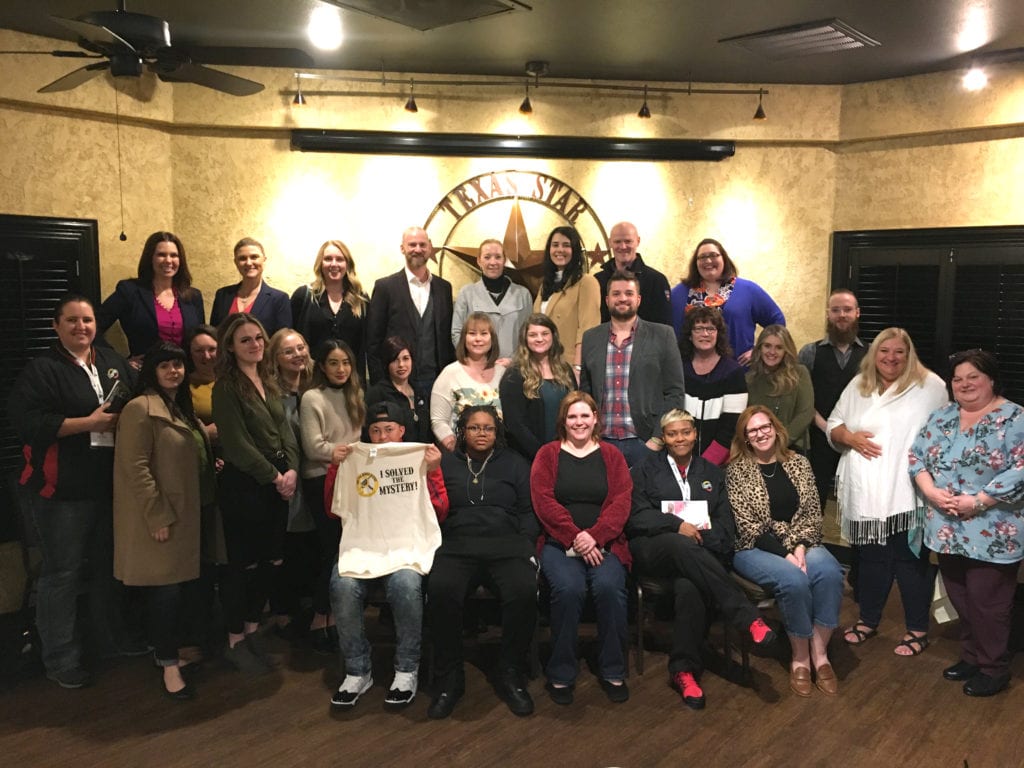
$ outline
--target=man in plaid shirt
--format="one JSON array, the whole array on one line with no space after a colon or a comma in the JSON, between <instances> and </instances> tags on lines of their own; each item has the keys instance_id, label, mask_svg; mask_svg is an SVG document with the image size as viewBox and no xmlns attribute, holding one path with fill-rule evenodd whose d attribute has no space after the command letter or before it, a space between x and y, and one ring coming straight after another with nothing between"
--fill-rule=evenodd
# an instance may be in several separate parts
<instances>
[{"instance_id":1,"label":"man in plaid shirt","mask_svg":"<svg viewBox=\"0 0 1024 768\"><path fill-rule=\"evenodd\" d=\"M585 332L582 345L581 389L593 395L600 410L603 426L602 437L620 449L630 466L642 460L648 453L661 449L659 418L670 409L684 407L684 385L682 364L672 327L642 320L638 315L641 298L638 281L632 273L620 269L609 278L605 300L611 320Z\"/></svg>"}]
</instances>

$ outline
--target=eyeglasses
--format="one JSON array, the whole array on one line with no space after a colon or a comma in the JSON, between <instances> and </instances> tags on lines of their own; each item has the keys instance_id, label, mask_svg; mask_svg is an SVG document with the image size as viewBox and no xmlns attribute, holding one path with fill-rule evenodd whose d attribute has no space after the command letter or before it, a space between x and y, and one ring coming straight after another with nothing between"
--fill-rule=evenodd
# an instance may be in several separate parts
<instances>
[{"instance_id":1,"label":"eyeglasses","mask_svg":"<svg viewBox=\"0 0 1024 768\"><path fill-rule=\"evenodd\" d=\"M694 334L703 335L712 335L718 332L716 327L710 326L694 326L692 330Z\"/></svg>"},{"instance_id":2,"label":"eyeglasses","mask_svg":"<svg viewBox=\"0 0 1024 768\"><path fill-rule=\"evenodd\" d=\"M710 252L697 255L696 259L698 262L703 261L710 261L721 257L721 254L716 252Z\"/></svg>"},{"instance_id":3,"label":"eyeglasses","mask_svg":"<svg viewBox=\"0 0 1024 768\"><path fill-rule=\"evenodd\" d=\"M746 430L746 435L749 437L754 437L759 434L768 435L773 431L773 426L770 422L757 427L751 428Z\"/></svg>"},{"instance_id":4,"label":"eyeglasses","mask_svg":"<svg viewBox=\"0 0 1024 768\"><path fill-rule=\"evenodd\" d=\"M465 430L467 433L476 434L480 433L487 434L491 434L496 431L496 427L493 425L483 425L473 424L465 426Z\"/></svg>"}]
</instances>

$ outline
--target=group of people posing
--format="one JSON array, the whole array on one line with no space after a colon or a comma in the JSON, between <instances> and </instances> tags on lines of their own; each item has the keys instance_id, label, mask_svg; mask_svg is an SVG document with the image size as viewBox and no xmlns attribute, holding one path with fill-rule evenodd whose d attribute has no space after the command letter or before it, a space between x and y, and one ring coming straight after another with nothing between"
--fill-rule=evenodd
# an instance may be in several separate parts
<instances>
[{"instance_id":1,"label":"group of people posing","mask_svg":"<svg viewBox=\"0 0 1024 768\"><path fill-rule=\"evenodd\" d=\"M854 546L858 621L842 633L851 646L875 637L894 577L902 592L906 629L894 652L913 657L927 648L934 552L963 631L962 659L943 673L971 695L994 695L1009 684L1009 617L1024 540L1024 414L1001 396L1003 383L993 355L974 349L950 358L950 390L919 361L906 331L886 328L868 346L859 339L857 298L842 288L828 297L826 336L797 350L780 308L760 286L742 279L719 241L700 242L678 287L641 260L637 228L624 221L611 229L612 258L591 276L577 231L558 226L546 240L543 281L535 299L508 272L501 241L484 240L477 256L482 278L459 293L427 267L434 250L424 229L409 228L400 240L405 266L364 294L348 247L330 240L318 250L312 282L288 296L263 282L264 247L247 237L234 248L241 282L217 291L208 325L178 237L155 232L145 244L136 279L123 281L101 306L71 294L53 312L57 343L22 372L11 395L11 418L25 445L23 499L43 556L36 615L48 677L69 689L88 685L74 603L88 563L93 628L111 653L131 651L117 608L120 584L144 588L147 635L168 697L193 698L194 645L204 645L215 585L225 619L224 658L243 673L261 673L276 665L259 638L266 604L283 632L298 614L294 571L311 570L312 620L302 631L320 651L338 650L345 673L331 704L350 708L374 685L363 611L375 591L390 607L398 643L385 704L404 708L416 698L424 618L433 646L432 718L449 717L464 691L462 632L466 598L483 584L501 604L502 640L494 687L515 715L534 711L525 673L541 592L550 606L551 644L546 689L554 703L570 705L578 672L577 628L589 594L597 620L596 672L609 700L626 702L627 571L672 579L675 612L668 678L688 707L705 706L700 652L711 616L720 615L762 646L776 638L730 573L731 569L774 594L791 647L790 688L799 696L839 692L827 645L838 624L844 573L822 542L822 508L835 480L844 538ZM96 340L118 320L129 342L129 361Z\"/></svg>"}]
</instances>

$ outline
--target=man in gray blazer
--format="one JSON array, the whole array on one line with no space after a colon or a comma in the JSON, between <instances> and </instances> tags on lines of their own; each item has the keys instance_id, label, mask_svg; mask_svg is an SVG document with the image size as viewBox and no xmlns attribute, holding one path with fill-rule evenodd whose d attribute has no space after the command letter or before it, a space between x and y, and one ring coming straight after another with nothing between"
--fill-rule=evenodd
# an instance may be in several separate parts
<instances>
[{"instance_id":1,"label":"man in gray blazer","mask_svg":"<svg viewBox=\"0 0 1024 768\"><path fill-rule=\"evenodd\" d=\"M597 403L603 426L602 438L619 448L630 466L639 462L651 451L661 449L659 418L671 408L684 409L684 389L683 370L675 336L670 326L643 320L638 315L641 299L638 279L631 273L620 269L609 278L605 300L611 320L583 333L580 389L590 393Z\"/></svg>"}]
</instances>

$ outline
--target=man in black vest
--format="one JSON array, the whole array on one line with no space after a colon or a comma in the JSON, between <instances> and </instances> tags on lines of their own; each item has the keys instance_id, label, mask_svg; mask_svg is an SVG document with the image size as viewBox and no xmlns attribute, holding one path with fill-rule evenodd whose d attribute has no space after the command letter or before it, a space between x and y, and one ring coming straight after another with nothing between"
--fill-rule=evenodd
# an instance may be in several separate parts
<instances>
[{"instance_id":1,"label":"man in black vest","mask_svg":"<svg viewBox=\"0 0 1024 768\"><path fill-rule=\"evenodd\" d=\"M867 348L858 336L859 305L855 296L849 289L841 288L832 291L828 299L826 337L803 346L799 353L799 360L810 371L814 392L815 407L814 424L810 431L810 459L823 509L834 479L840 455L828 443L825 435L826 421L844 389L859 371L859 367Z\"/></svg>"},{"instance_id":2,"label":"man in black vest","mask_svg":"<svg viewBox=\"0 0 1024 768\"><path fill-rule=\"evenodd\" d=\"M608 284L613 274L619 271L628 271L635 276L639 291L639 295L643 297L638 316L645 321L671 325L670 290L666 276L644 262L637 250L640 240L636 226L629 222L620 222L612 227L609 238L613 257L603 264L595 276L600 284L602 299L607 298ZM601 319L604 324L612 319L606 301L601 302Z\"/></svg>"},{"instance_id":3,"label":"man in black vest","mask_svg":"<svg viewBox=\"0 0 1024 768\"><path fill-rule=\"evenodd\" d=\"M413 353L414 366L410 382L417 396L429 400L431 387L439 372L455 359L451 336L453 303L451 283L431 274L426 262L433 256L433 247L427 233L421 227L410 227L403 232L400 248L407 264L403 270L376 281L368 308L366 338L369 373L372 382L385 381L387 374L380 357L380 346L387 337L396 336L403 339Z\"/></svg>"}]
</instances>

